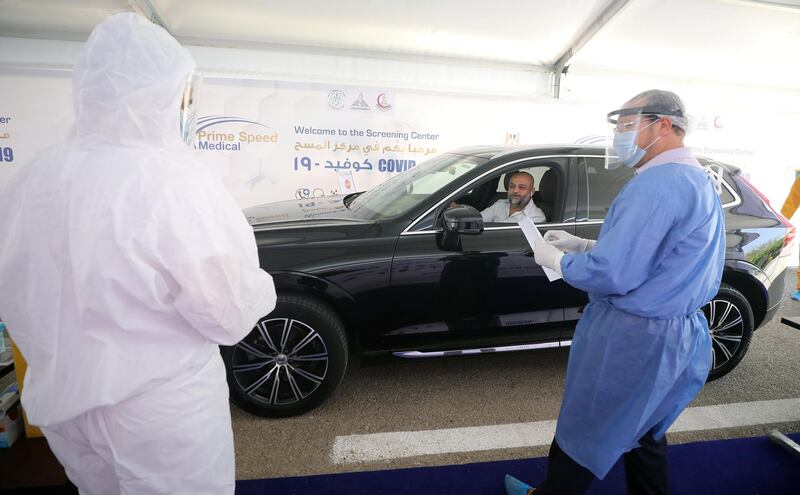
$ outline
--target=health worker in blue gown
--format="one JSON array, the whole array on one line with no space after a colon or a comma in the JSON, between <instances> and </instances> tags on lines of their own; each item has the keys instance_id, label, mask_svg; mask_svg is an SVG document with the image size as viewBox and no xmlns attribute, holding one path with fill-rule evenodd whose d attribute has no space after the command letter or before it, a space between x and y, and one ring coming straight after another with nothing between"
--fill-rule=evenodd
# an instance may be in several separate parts
<instances>
[{"instance_id":1,"label":"health worker in blue gown","mask_svg":"<svg viewBox=\"0 0 800 495\"><path fill-rule=\"evenodd\" d=\"M550 231L534 247L536 263L560 272L567 283L588 293L590 301L576 329L569 356L564 394L555 437L550 450L547 477L536 489L508 475L505 482L508 495L583 494L595 478L603 479L620 457L624 458L628 491L632 494L668 494L666 431L703 387L712 363L712 348L707 321L700 308L711 300L720 286L725 250L724 222L715 175L703 168L683 143L688 121L680 97L669 91L650 90L633 97L619 110L607 114L614 127L613 147L607 154L607 167L628 166L637 169L634 176L615 198L596 241L579 238L562 231Z\"/></svg>"}]
</instances>

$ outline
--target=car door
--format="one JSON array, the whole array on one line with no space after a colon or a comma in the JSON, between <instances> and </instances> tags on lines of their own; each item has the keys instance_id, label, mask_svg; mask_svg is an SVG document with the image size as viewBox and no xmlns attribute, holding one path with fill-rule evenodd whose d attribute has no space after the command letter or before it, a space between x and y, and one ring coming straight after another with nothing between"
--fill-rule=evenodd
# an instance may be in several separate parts
<instances>
[{"instance_id":1,"label":"car door","mask_svg":"<svg viewBox=\"0 0 800 495\"><path fill-rule=\"evenodd\" d=\"M633 176L634 170L625 166L612 170L606 170L605 165L605 158L601 155L592 156L584 155L576 157L578 196L578 204L575 222L575 236L591 239L597 239L605 217L613 201L619 192ZM588 297L585 292L579 291L565 305L565 316L568 321L575 321L580 318L582 309L588 302Z\"/></svg>"},{"instance_id":2,"label":"car door","mask_svg":"<svg viewBox=\"0 0 800 495\"><path fill-rule=\"evenodd\" d=\"M399 238L393 261L390 292L394 302L391 330L385 335L387 346L410 350L483 348L527 343L558 346L564 323L563 303L565 294L575 290L561 280L549 283L541 266L535 263L530 246L516 223L486 224L481 234L461 236L462 250L445 252L439 245L433 220L418 222L423 228L406 232ZM568 156L523 160L497 165L488 177L464 186L460 191L442 200L438 207L427 214L434 219L452 200L484 193L488 182L490 189L501 180L503 173L528 167L542 167L553 172L546 196L556 203L552 208L552 218L539 226L542 233L551 228L571 228L573 223L564 224L563 219L574 220L577 202L574 165Z\"/></svg>"}]
</instances>

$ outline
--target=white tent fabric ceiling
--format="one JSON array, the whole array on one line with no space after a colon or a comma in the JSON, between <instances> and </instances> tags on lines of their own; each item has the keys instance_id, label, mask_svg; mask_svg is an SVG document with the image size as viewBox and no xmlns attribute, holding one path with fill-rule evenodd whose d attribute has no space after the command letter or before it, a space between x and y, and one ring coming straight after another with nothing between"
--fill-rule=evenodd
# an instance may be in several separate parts
<instances>
[{"instance_id":1,"label":"white tent fabric ceiling","mask_svg":"<svg viewBox=\"0 0 800 495\"><path fill-rule=\"evenodd\" d=\"M302 56L327 55L542 73L552 72L560 61L566 60L569 71L619 72L795 91L800 91L800 0L500 0L493 2L473 0L402 0L373 2L350 0L225 0L71 0L0 0L0 37L83 41L96 23L112 13L136 10L165 25L184 45L237 48Z\"/></svg>"}]
</instances>

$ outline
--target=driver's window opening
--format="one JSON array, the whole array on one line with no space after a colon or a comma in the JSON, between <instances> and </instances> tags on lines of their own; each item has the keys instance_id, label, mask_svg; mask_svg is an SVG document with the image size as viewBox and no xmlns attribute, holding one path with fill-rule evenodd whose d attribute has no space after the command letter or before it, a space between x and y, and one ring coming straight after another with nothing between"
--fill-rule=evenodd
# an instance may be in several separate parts
<instances>
[{"instance_id":1,"label":"driver's window opening","mask_svg":"<svg viewBox=\"0 0 800 495\"><path fill-rule=\"evenodd\" d=\"M555 197L558 186L558 171L554 166L538 165L505 170L486 179L479 185L456 197L450 205L469 205L478 210L483 216L486 227L497 227L515 225L522 212L528 215L537 223L550 223L555 221Z\"/></svg>"}]
</instances>

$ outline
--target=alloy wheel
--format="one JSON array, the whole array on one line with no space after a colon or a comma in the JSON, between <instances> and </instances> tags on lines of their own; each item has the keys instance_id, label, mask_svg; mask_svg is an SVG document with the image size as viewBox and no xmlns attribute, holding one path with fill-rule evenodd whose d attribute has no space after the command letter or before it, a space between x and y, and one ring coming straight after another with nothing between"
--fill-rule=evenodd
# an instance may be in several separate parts
<instances>
[{"instance_id":1,"label":"alloy wheel","mask_svg":"<svg viewBox=\"0 0 800 495\"><path fill-rule=\"evenodd\" d=\"M745 323L740 309L734 304L727 300L721 299L715 299L702 308L709 323L709 329L712 340L713 354L712 371L722 367L734 357L742 344L745 331Z\"/></svg>"},{"instance_id":2,"label":"alloy wheel","mask_svg":"<svg viewBox=\"0 0 800 495\"><path fill-rule=\"evenodd\" d=\"M251 398L267 405L290 405L301 401L316 391L326 378L330 357L324 341L318 332L309 325L299 320L288 318L262 319L250 334L235 346L231 368L233 376L241 390Z\"/></svg>"}]
</instances>

